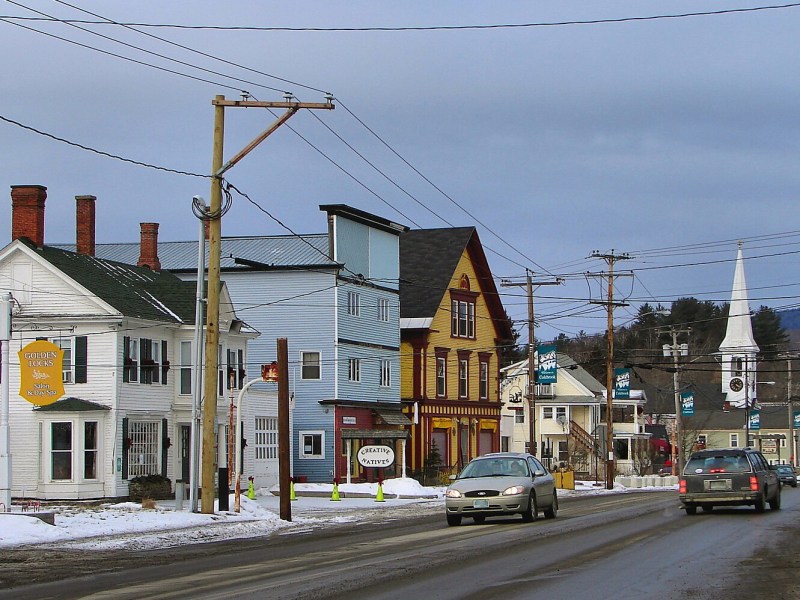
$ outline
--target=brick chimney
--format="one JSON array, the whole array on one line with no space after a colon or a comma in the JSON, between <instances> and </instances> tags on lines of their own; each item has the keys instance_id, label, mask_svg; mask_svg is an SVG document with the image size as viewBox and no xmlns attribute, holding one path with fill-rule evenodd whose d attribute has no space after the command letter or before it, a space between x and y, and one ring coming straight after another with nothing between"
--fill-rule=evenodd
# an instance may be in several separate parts
<instances>
[{"instance_id":1,"label":"brick chimney","mask_svg":"<svg viewBox=\"0 0 800 600\"><path fill-rule=\"evenodd\" d=\"M75 196L76 202L76 249L77 253L91 256L95 256L95 209L96 197L91 195Z\"/></svg>"},{"instance_id":2,"label":"brick chimney","mask_svg":"<svg viewBox=\"0 0 800 600\"><path fill-rule=\"evenodd\" d=\"M141 238L140 249L140 256L136 266L145 266L155 271L160 271L161 267L158 255L158 233L159 223L140 223Z\"/></svg>"},{"instance_id":3,"label":"brick chimney","mask_svg":"<svg viewBox=\"0 0 800 600\"><path fill-rule=\"evenodd\" d=\"M29 239L39 247L44 246L44 224L46 192L47 188L40 185L17 185L11 187L12 211L12 241L25 237Z\"/></svg>"}]
</instances>

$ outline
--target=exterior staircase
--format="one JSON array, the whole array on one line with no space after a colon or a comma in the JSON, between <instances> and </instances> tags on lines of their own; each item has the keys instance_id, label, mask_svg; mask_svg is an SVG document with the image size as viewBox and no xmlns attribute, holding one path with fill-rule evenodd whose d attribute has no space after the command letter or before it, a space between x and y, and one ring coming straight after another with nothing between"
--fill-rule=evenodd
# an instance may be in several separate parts
<instances>
[{"instance_id":1,"label":"exterior staircase","mask_svg":"<svg viewBox=\"0 0 800 600\"><path fill-rule=\"evenodd\" d=\"M587 476L591 474L595 465L604 466L604 460L599 441L574 421L570 419L569 424L569 432L576 451L573 454L573 468L577 475Z\"/></svg>"}]
</instances>

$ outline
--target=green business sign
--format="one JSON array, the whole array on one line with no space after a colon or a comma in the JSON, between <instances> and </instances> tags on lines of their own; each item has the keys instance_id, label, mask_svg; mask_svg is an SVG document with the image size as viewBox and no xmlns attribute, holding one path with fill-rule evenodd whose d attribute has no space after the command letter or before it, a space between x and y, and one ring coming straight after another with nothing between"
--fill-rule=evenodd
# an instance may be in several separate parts
<instances>
[{"instance_id":1,"label":"green business sign","mask_svg":"<svg viewBox=\"0 0 800 600\"><path fill-rule=\"evenodd\" d=\"M618 399L630 399L630 369L618 368L614 370L614 397Z\"/></svg>"},{"instance_id":2,"label":"green business sign","mask_svg":"<svg viewBox=\"0 0 800 600\"><path fill-rule=\"evenodd\" d=\"M749 412L749 426L750 430L760 430L760 411L752 409Z\"/></svg>"},{"instance_id":3,"label":"green business sign","mask_svg":"<svg viewBox=\"0 0 800 600\"><path fill-rule=\"evenodd\" d=\"M681 416L694 416L694 397L693 392L685 392L681 394Z\"/></svg>"},{"instance_id":4,"label":"green business sign","mask_svg":"<svg viewBox=\"0 0 800 600\"><path fill-rule=\"evenodd\" d=\"M539 345L537 349L538 361L538 369L536 375L536 382L540 384L548 384L557 383L557 349L555 345Z\"/></svg>"}]
</instances>

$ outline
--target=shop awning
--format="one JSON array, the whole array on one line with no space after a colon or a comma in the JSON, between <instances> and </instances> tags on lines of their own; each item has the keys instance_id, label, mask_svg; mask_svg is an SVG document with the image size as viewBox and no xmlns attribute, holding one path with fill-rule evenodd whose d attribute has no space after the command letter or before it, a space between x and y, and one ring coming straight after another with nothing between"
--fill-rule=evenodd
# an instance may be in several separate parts
<instances>
[{"instance_id":1,"label":"shop awning","mask_svg":"<svg viewBox=\"0 0 800 600\"><path fill-rule=\"evenodd\" d=\"M94 411L106 411L111 410L110 407L86 400L74 397L69 397L58 400L54 403L47 405L39 406L33 409L34 411L47 412L71 412Z\"/></svg>"},{"instance_id":2,"label":"shop awning","mask_svg":"<svg viewBox=\"0 0 800 600\"><path fill-rule=\"evenodd\" d=\"M387 425L395 425L404 426L412 424L409 418L399 410L395 411L380 409L376 409L375 412L378 417Z\"/></svg>"}]
</instances>

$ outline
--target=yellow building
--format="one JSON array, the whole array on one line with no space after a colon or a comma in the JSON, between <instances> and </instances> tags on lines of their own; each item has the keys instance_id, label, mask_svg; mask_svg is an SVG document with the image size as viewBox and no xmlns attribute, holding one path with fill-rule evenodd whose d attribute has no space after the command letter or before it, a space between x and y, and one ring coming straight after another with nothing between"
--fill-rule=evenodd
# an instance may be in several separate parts
<instances>
[{"instance_id":1,"label":"yellow building","mask_svg":"<svg viewBox=\"0 0 800 600\"><path fill-rule=\"evenodd\" d=\"M499 394L499 370L503 350L513 342L511 323L502 305L475 227L409 230L400 236L401 397L406 413L412 421L408 463L412 471L451 473L458 470L473 457L499 450L500 399Z\"/></svg>"}]
</instances>

